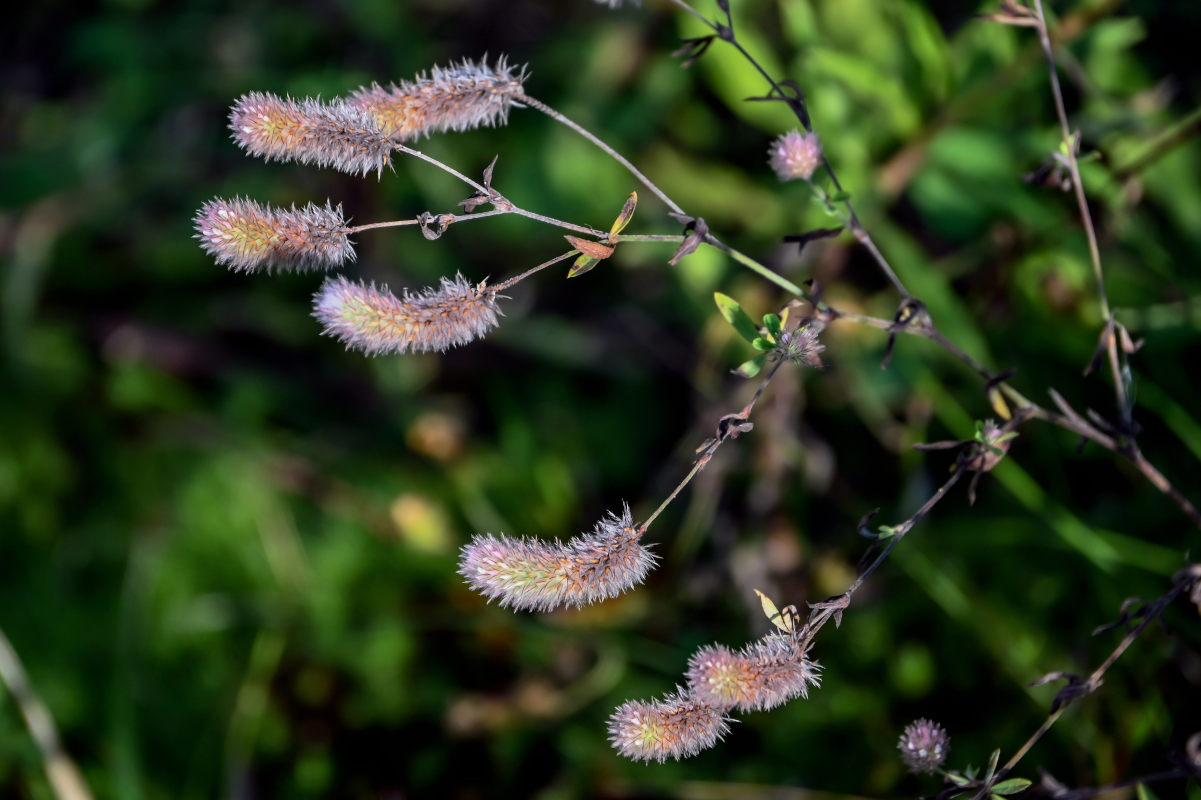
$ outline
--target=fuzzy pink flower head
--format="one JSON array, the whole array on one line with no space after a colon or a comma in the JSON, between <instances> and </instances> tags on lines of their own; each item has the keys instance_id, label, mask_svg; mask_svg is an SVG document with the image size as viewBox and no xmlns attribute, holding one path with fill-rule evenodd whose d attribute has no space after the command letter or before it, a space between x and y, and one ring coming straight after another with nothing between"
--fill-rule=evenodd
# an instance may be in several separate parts
<instances>
[{"instance_id":1,"label":"fuzzy pink flower head","mask_svg":"<svg viewBox=\"0 0 1201 800\"><path fill-rule=\"evenodd\" d=\"M372 115L342 101L327 103L309 98L298 101L268 93L255 92L242 96L231 109L228 122L235 142L252 156L262 157L267 161L295 161L302 164L328 167L352 174L382 173L384 167L389 166L393 142L380 128Z\"/></svg>"},{"instance_id":2,"label":"fuzzy pink flower head","mask_svg":"<svg viewBox=\"0 0 1201 800\"><path fill-rule=\"evenodd\" d=\"M356 258L341 207L307 205L298 211L294 206L289 210L265 206L248 199L229 199L215 198L203 205L193 220L202 248L215 258L216 262L235 271L252 271L276 268L299 271L331 268Z\"/></svg>"},{"instance_id":3,"label":"fuzzy pink flower head","mask_svg":"<svg viewBox=\"0 0 1201 800\"><path fill-rule=\"evenodd\" d=\"M592 533L578 535L562 543L523 537L477 535L462 549L459 571L472 589L515 610L551 611L565 605L580 607L618 596L643 581L657 560L640 541L641 536L633 524L629 508L625 506L621 515L610 514L597 523Z\"/></svg>"},{"instance_id":4,"label":"fuzzy pink flower head","mask_svg":"<svg viewBox=\"0 0 1201 800\"><path fill-rule=\"evenodd\" d=\"M777 138L769 149L769 164L782 182L798 179L809 179L822 161L822 151L816 133L804 133L794 130Z\"/></svg>"},{"instance_id":5,"label":"fuzzy pink flower head","mask_svg":"<svg viewBox=\"0 0 1201 800\"><path fill-rule=\"evenodd\" d=\"M430 287L413 294L406 289L400 299L384 288L352 281L340 276L328 279L314 297L313 316L325 326L323 332L344 342L348 349L358 349L369 355L411 352L443 352L454 346L461 346L482 337L498 324L499 311L496 290L481 283L475 286L459 275L453 280L443 277L439 288Z\"/></svg>"},{"instance_id":6,"label":"fuzzy pink flower head","mask_svg":"<svg viewBox=\"0 0 1201 800\"><path fill-rule=\"evenodd\" d=\"M789 634L771 634L749 644L737 653L721 645L712 645L701 648L690 660L687 675L689 693L699 701L724 709L736 708L744 712L772 709L798 697L807 697L809 686L820 686L820 666L808 659L804 648Z\"/></svg>"},{"instance_id":7,"label":"fuzzy pink flower head","mask_svg":"<svg viewBox=\"0 0 1201 800\"><path fill-rule=\"evenodd\" d=\"M377 84L358 89L344 102L367 113L385 134L400 142L436 132L460 131L505 123L514 97L522 94L526 72L524 68L515 68L502 56L494 65L466 60L448 67L434 67L428 76L420 73L413 81L403 81L385 88Z\"/></svg>"},{"instance_id":8,"label":"fuzzy pink flower head","mask_svg":"<svg viewBox=\"0 0 1201 800\"><path fill-rule=\"evenodd\" d=\"M918 774L933 774L945 760L949 752L949 738L944 728L931 720L920 718L906 727L898 743L902 759L911 771Z\"/></svg>"},{"instance_id":9,"label":"fuzzy pink flower head","mask_svg":"<svg viewBox=\"0 0 1201 800\"><path fill-rule=\"evenodd\" d=\"M618 707L610 717L608 726L610 743L622 756L645 762L655 761L662 763L669 758L678 760L692 756L713 746L729 732L729 720L721 711L690 697L682 690L651 702L629 701Z\"/></svg>"}]
</instances>

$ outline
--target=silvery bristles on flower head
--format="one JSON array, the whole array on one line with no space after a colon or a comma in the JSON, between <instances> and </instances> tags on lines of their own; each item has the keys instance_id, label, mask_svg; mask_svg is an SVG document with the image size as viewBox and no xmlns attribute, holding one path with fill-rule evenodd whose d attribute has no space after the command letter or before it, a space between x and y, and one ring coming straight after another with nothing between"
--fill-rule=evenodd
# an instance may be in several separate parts
<instances>
[{"instance_id":1,"label":"silvery bristles on flower head","mask_svg":"<svg viewBox=\"0 0 1201 800\"><path fill-rule=\"evenodd\" d=\"M260 156L269 161L295 161L302 164L329 167L352 174L382 173L383 168L389 165L394 143L380 128L373 116L342 101L326 103L310 98L297 101L262 92L253 92L238 99L230 111L229 125L236 143L252 156Z\"/></svg>"},{"instance_id":2,"label":"silvery bristles on flower head","mask_svg":"<svg viewBox=\"0 0 1201 800\"><path fill-rule=\"evenodd\" d=\"M818 369L824 367L819 354L826 348L818 339L824 327L820 322L810 322L795 329L781 332L772 351L773 358L799 366L803 364Z\"/></svg>"},{"instance_id":3,"label":"silvery bristles on flower head","mask_svg":"<svg viewBox=\"0 0 1201 800\"><path fill-rule=\"evenodd\" d=\"M580 607L617 596L643 581L657 559L640 543L641 533L634 527L629 507L625 506L621 515L610 514L597 523L593 532L576 536L564 543L543 541L535 538L477 535L462 549L459 570L472 589L515 610L550 611L565 605Z\"/></svg>"},{"instance_id":4,"label":"silvery bristles on flower head","mask_svg":"<svg viewBox=\"0 0 1201 800\"><path fill-rule=\"evenodd\" d=\"M368 114L379 128L393 140L402 142L435 132L460 131L505 123L514 97L522 95L526 69L513 67L502 55L492 67L485 61L475 62L465 59L446 68L434 67L428 76L424 72L411 81L403 81L385 88L377 84L357 89L344 102Z\"/></svg>"},{"instance_id":5,"label":"silvery bristles on flower head","mask_svg":"<svg viewBox=\"0 0 1201 800\"><path fill-rule=\"evenodd\" d=\"M729 720L721 711L690 696L687 692L679 691L654 701L628 701L617 708L610 718L608 726L610 743L621 755L635 760L664 762L668 758L679 759L689 757L713 746L729 732Z\"/></svg>"},{"instance_id":6,"label":"silvery bristles on flower head","mask_svg":"<svg viewBox=\"0 0 1201 800\"><path fill-rule=\"evenodd\" d=\"M215 198L203 205L194 218L194 224L203 249L215 258L216 262L235 271L252 271L275 268L294 270L327 269L355 259L341 207L319 206L310 203L298 211L294 206L289 210L265 206L248 199L235 198L231 200Z\"/></svg>"},{"instance_id":7,"label":"silvery bristles on flower head","mask_svg":"<svg viewBox=\"0 0 1201 800\"><path fill-rule=\"evenodd\" d=\"M325 325L323 332L344 342L348 349L356 349L370 355L389 353L444 351L482 337L498 324L497 290L484 282L474 285L458 274L454 280L443 277L438 288L429 287L413 294L406 290L399 299L385 288L354 282L340 276L328 279L314 296L313 316Z\"/></svg>"},{"instance_id":8,"label":"silvery bristles on flower head","mask_svg":"<svg viewBox=\"0 0 1201 800\"><path fill-rule=\"evenodd\" d=\"M747 645L738 653L722 645L706 645L690 658L687 676L690 695L702 702L723 710L734 708L744 712L772 709L798 697L807 697L809 687L820 685L819 665L807 658L806 647L791 634L773 633Z\"/></svg>"}]
</instances>

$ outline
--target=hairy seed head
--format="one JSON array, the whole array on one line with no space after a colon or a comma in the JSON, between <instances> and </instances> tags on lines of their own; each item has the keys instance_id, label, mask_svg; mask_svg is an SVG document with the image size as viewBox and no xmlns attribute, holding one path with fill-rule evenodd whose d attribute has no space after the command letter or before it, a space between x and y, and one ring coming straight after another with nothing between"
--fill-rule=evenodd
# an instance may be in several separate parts
<instances>
[{"instance_id":1,"label":"hairy seed head","mask_svg":"<svg viewBox=\"0 0 1201 800\"><path fill-rule=\"evenodd\" d=\"M664 762L668 757L677 760L692 756L713 746L729 732L729 721L720 710L690 697L682 690L651 702L629 701L618 707L610 717L608 728L611 745L622 755L634 760Z\"/></svg>"},{"instance_id":2,"label":"hairy seed head","mask_svg":"<svg viewBox=\"0 0 1201 800\"><path fill-rule=\"evenodd\" d=\"M807 697L809 685L817 686L820 682L819 666L807 658L803 647L790 634L771 634L749 644L737 653L721 645L712 645L701 648L690 659L687 674L689 693L699 701L724 710L735 708L744 712L771 709L798 697Z\"/></svg>"},{"instance_id":3,"label":"hairy seed head","mask_svg":"<svg viewBox=\"0 0 1201 800\"><path fill-rule=\"evenodd\" d=\"M298 101L268 93L255 92L240 97L231 109L229 125L236 143L251 155L263 157L267 161L295 161L303 164L329 167L352 174L382 173L383 168L389 165L393 146L391 139L380 129L373 116L342 101L325 103L309 98Z\"/></svg>"},{"instance_id":4,"label":"hairy seed head","mask_svg":"<svg viewBox=\"0 0 1201 800\"><path fill-rule=\"evenodd\" d=\"M769 163L781 181L808 179L822 162L822 151L816 133L803 133L795 130L776 138L769 149Z\"/></svg>"},{"instance_id":5,"label":"hairy seed head","mask_svg":"<svg viewBox=\"0 0 1201 800\"><path fill-rule=\"evenodd\" d=\"M203 205L193 219L201 245L217 262L235 271L253 271L276 268L299 271L330 268L355 259L355 252L349 238L341 207L320 206L310 203L298 211L294 205L290 210L269 207L248 199L235 198L231 200L214 198Z\"/></svg>"},{"instance_id":6,"label":"hairy seed head","mask_svg":"<svg viewBox=\"0 0 1201 800\"><path fill-rule=\"evenodd\" d=\"M564 605L580 607L617 596L643 581L656 559L640 542L640 535L633 525L629 507L625 506L621 516L610 514L597 523L593 532L576 536L564 543L543 541L536 538L477 535L462 549L459 570L472 589L515 610L551 611Z\"/></svg>"},{"instance_id":7,"label":"hairy seed head","mask_svg":"<svg viewBox=\"0 0 1201 800\"><path fill-rule=\"evenodd\" d=\"M772 357L798 366L803 364L818 369L824 367L819 354L826 349L818 338L823 328L819 323L814 322L790 331L781 332L772 351Z\"/></svg>"},{"instance_id":8,"label":"hairy seed head","mask_svg":"<svg viewBox=\"0 0 1201 800\"><path fill-rule=\"evenodd\" d=\"M369 355L411 352L443 352L452 347L463 345L482 337L498 324L499 311L496 290L483 283L472 285L460 274L454 280L443 277L439 288L428 287L414 294L406 290L399 299L385 288L351 281L341 276L328 279L314 296L313 316L325 326L323 332L344 342L348 349L358 349Z\"/></svg>"},{"instance_id":9,"label":"hairy seed head","mask_svg":"<svg viewBox=\"0 0 1201 800\"><path fill-rule=\"evenodd\" d=\"M899 740L898 745L903 761L912 772L919 774L932 774L944 762L949 752L949 738L944 728L931 720L919 719L907 726Z\"/></svg>"},{"instance_id":10,"label":"hairy seed head","mask_svg":"<svg viewBox=\"0 0 1201 800\"><path fill-rule=\"evenodd\" d=\"M526 71L511 66L503 56L492 66L466 60L445 68L434 67L428 76L424 72L411 81L403 81L385 88L377 84L355 90L345 102L367 113L384 133L401 142L432 133L451 130L460 131L506 123L513 96L522 94Z\"/></svg>"}]
</instances>

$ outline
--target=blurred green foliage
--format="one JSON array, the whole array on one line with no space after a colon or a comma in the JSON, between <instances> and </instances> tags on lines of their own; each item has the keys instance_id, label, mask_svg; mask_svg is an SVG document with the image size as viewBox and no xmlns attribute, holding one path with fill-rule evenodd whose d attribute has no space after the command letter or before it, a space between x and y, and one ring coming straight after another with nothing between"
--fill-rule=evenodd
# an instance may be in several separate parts
<instances>
[{"instance_id":1,"label":"blurred green foliage","mask_svg":"<svg viewBox=\"0 0 1201 800\"><path fill-rule=\"evenodd\" d=\"M645 588L596 608L546 617L486 607L455 575L457 547L477 530L568 537L628 500L643 517L668 493L719 416L742 406L754 386L727 373L754 353L714 311L713 290L733 296L756 318L782 304L778 292L710 250L668 267L669 245L629 245L578 281L547 272L513 290L502 327L485 341L443 356L363 358L322 337L307 311L317 276L228 275L192 241L191 216L206 198L243 195L280 205L333 199L361 223L455 209L464 188L418 161L401 161L380 181L244 159L225 135L226 107L247 90L328 96L490 51L532 66L527 89L621 149L725 239L798 281L817 277L833 303L890 317L897 299L849 236L812 244L800 255L780 237L830 224L801 184L778 185L765 164L769 140L796 124L782 104L743 101L766 92L758 74L721 42L686 72L669 53L703 28L660 2L612 13L592 2L225 3L116 0L82 5L51 1L23 5L5 27L0 130L0 302L3 312L0 408L0 621L95 795L100 798L758 796L777 786L861 795L935 793L937 784L903 776L894 748L902 727L918 715L938 719L951 731L953 765L982 764L996 746L1009 755L1042 721L1055 687L1027 688L1049 670L1088 671L1114 646L1116 633L1089 638L1129 596L1156 597L1199 540L1185 518L1120 458L1031 423L970 508L959 489L908 537L817 649L825 685L808 701L744 718L721 747L683 763L649 767L619 761L606 744L604 721L617 702L671 691L696 646L716 640L736 646L766 630L752 588L798 606L844 589L865 546L854 523L874 506L887 523L906 518L944 478L952 456L910 451L913 442L968 437L990 410L980 383L930 342L902 338L886 371L880 332L838 325L826 332L825 372L790 370L774 383L751 433L730 446L650 531L664 561ZM1078 408L1113 409L1106 377L1080 377L1101 328L1086 246L1070 195L1023 181L1059 143L1044 67L1032 33L972 19L977 8L945 1L734 0L740 37L774 74L801 85L827 153L883 251L948 336L1041 403L1053 385ZM1142 448L1193 501L1200 500L1201 410L1198 394L1201 201L1196 3L1092 0L1055 7L1071 36L1060 53L1072 122L1100 158L1085 165L1113 306L1146 347L1133 359ZM1142 638L1022 765L1029 778L1039 763L1068 785L1091 785L1154 771L1196 724L1198 618L1182 606ZM634 187L629 176L569 131L532 111L515 109L507 127L436 138L420 146L472 175L499 153L495 185L522 206L605 228ZM355 275L400 287L433 284L441 274L505 277L562 252L560 233L518 218L459 225L435 243L402 228L361 234ZM0 702L0 796L49 798L39 754L7 693ZM658 202L645 192L628 233L678 232Z\"/></svg>"}]
</instances>

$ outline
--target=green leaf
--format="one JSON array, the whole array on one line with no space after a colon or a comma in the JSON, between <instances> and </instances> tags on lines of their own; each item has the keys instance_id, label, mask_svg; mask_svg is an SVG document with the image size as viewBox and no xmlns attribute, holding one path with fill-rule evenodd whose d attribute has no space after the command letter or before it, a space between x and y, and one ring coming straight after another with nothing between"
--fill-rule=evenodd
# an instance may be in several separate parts
<instances>
[{"instance_id":1,"label":"green leaf","mask_svg":"<svg viewBox=\"0 0 1201 800\"><path fill-rule=\"evenodd\" d=\"M1140 782L1141 783L1136 784L1136 794L1137 800L1158 800L1157 795L1148 788L1145 784Z\"/></svg>"},{"instance_id":2,"label":"green leaf","mask_svg":"<svg viewBox=\"0 0 1201 800\"><path fill-rule=\"evenodd\" d=\"M971 780L965 776L955 772L950 772L946 774L947 779L959 786L965 786L970 784Z\"/></svg>"},{"instance_id":3,"label":"green leaf","mask_svg":"<svg viewBox=\"0 0 1201 800\"><path fill-rule=\"evenodd\" d=\"M777 314L771 313L764 315L763 320L764 326L768 331L773 339L777 339L781 331L781 318Z\"/></svg>"},{"instance_id":4,"label":"green leaf","mask_svg":"<svg viewBox=\"0 0 1201 800\"><path fill-rule=\"evenodd\" d=\"M1005 796L1015 794L1024 791L1032 785L1032 781L1022 778L1010 778L999 783L992 787L992 792L998 795Z\"/></svg>"},{"instance_id":5,"label":"green leaf","mask_svg":"<svg viewBox=\"0 0 1201 800\"><path fill-rule=\"evenodd\" d=\"M581 254L567 275L568 279L577 277L591 271L601 260L584 254Z\"/></svg>"},{"instance_id":6,"label":"green leaf","mask_svg":"<svg viewBox=\"0 0 1201 800\"><path fill-rule=\"evenodd\" d=\"M722 315L746 341L753 342L758 336L758 330L752 320L742 309L739 303L732 298L719 292L714 292L714 298L717 306Z\"/></svg>"},{"instance_id":7,"label":"green leaf","mask_svg":"<svg viewBox=\"0 0 1201 800\"><path fill-rule=\"evenodd\" d=\"M995 774L1001 753L1000 748L996 748L991 755L984 779L986 783L991 782ZM978 426L982 426L982 423L977 422Z\"/></svg>"},{"instance_id":8,"label":"green leaf","mask_svg":"<svg viewBox=\"0 0 1201 800\"><path fill-rule=\"evenodd\" d=\"M897 531L894 526L884 525L878 526L878 537L881 539L886 539L891 538L897 535Z\"/></svg>"},{"instance_id":9,"label":"green leaf","mask_svg":"<svg viewBox=\"0 0 1201 800\"><path fill-rule=\"evenodd\" d=\"M830 195L829 200L834 203L843 203L849 201L852 197L851 193L844 190L838 191Z\"/></svg>"},{"instance_id":10,"label":"green leaf","mask_svg":"<svg viewBox=\"0 0 1201 800\"><path fill-rule=\"evenodd\" d=\"M752 378L760 372L766 360L766 354L762 354L746 361L732 372L744 378Z\"/></svg>"},{"instance_id":11,"label":"green leaf","mask_svg":"<svg viewBox=\"0 0 1201 800\"><path fill-rule=\"evenodd\" d=\"M610 241L625 228L631 219L636 208L638 199L637 192L631 192L618 217L612 224L609 234Z\"/></svg>"},{"instance_id":12,"label":"green leaf","mask_svg":"<svg viewBox=\"0 0 1201 800\"><path fill-rule=\"evenodd\" d=\"M774 348L774 344L771 340L761 337L757 337L752 340L752 345L755 349L763 351L769 351Z\"/></svg>"}]
</instances>

